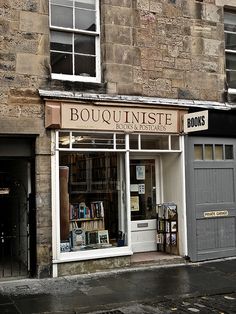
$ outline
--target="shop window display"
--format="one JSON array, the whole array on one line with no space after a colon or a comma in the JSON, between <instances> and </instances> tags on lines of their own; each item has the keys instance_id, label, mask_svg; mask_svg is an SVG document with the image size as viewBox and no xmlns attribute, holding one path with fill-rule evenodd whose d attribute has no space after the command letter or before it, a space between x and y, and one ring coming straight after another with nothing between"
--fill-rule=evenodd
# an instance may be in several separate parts
<instances>
[{"instance_id":1,"label":"shop window display","mask_svg":"<svg viewBox=\"0 0 236 314\"><path fill-rule=\"evenodd\" d=\"M125 245L125 236L126 234L123 220L124 212L124 182L120 179L124 170L123 155L118 153L110 152L71 152L61 151L59 156L60 164L59 168L60 196L60 230L61 252L101 249Z\"/></svg>"}]
</instances>

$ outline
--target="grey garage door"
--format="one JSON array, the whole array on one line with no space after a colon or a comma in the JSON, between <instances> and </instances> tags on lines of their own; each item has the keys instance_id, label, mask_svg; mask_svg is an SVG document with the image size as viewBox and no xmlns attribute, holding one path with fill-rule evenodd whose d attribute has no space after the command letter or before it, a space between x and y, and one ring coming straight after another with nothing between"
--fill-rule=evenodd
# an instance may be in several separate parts
<instances>
[{"instance_id":1,"label":"grey garage door","mask_svg":"<svg viewBox=\"0 0 236 314\"><path fill-rule=\"evenodd\" d=\"M235 199L236 181L236 161L235 156L236 148L236 144L235 140L198 137L188 137L186 141L186 150L187 198L187 216L188 238L188 251L189 256L192 261L198 261L224 257L236 256L236 203Z\"/></svg>"}]
</instances>

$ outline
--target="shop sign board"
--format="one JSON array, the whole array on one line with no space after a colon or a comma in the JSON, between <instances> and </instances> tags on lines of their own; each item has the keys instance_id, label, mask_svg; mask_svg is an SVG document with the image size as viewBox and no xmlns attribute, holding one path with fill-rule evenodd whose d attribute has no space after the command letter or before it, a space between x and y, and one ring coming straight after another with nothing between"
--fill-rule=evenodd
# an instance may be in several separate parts
<instances>
[{"instance_id":1,"label":"shop sign board","mask_svg":"<svg viewBox=\"0 0 236 314\"><path fill-rule=\"evenodd\" d=\"M205 111L201 111L184 115L184 132L186 133L198 131L207 130L208 128L208 110L203 110Z\"/></svg>"},{"instance_id":2,"label":"shop sign board","mask_svg":"<svg viewBox=\"0 0 236 314\"><path fill-rule=\"evenodd\" d=\"M134 132L170 133L179 133L179 110L158 109L152 108L134 107L112 106L107 106L83 104L63 103L61 105L61 129L68 129L91 130L115 131Z\"/></svg>"},{"instance_id":3,"label":"shop sign board","mask_svg":"<svg viewBox=\"0 0 236 314\"><path fill-rule=\"evenodd\" d=\"M228 210L221 210L219 211L212 211L204 212L204 218L208 218L219 217L223 217L228 216L229 212L228 214Z\"/></svg>"}]
</instances>

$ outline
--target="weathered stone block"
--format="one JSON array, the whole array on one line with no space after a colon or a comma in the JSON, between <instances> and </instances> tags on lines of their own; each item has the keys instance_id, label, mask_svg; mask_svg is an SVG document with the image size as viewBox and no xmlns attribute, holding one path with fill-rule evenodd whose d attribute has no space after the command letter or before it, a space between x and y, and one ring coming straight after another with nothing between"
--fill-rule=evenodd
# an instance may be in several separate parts
<instances>
[{"instance_id":1,"label":"weathered stone block","mask_svg":"<svg viewBox=\"0 0 236 314\"><path fill-rule=\"evenodd\" d=\"M39 33L44 34L48 34L49 32L49 26L48 17L49 16L36 13L34 13L26 11L21 11L20 14L20 29L21 31Z\"/></svg>"},{"instance_id":2,"label":"weathered stone block","mask_svg":"<svg viewBox=\"0 0 236 314\"><path fill-rule=\"evenodd\" d=\"M104 12L104 17L103 15L104 23L114 25L127 26L132 27L133 25L133 10L129 8L125 7L124 8L111 6L106 6Z\"/></svg>"},{"instance_id":3,"label":"weathered stone block","mask_svg":"<svg viewBox=\"0 0 236 314\"><path fill-rule=\"evenodd\" d=\"M202 90L206 89L211 90L209 89L215 90L215 88L217 84L217 76L216 74L212 74L201 72L186 72L185 76L186 82L186 87L190 88L191 89L195 89Z\"/></svg>"},{"instance_id":4,"label":"weathered stone block","mask_svg":"<svg viewBox=\"0 0 236 314\"><path fill-rule=\"evenodd\" d=\"M132 47L123 45L114 45L114 63L121 64L126 64L133 65L134 63L134 50Z\"/></svg>"},{"instance_id":5,"label":"weathered stone block","mask_svg":"<svg viewBox=\"0 0 236 314\"><path fill-rule=\"evenodd\" d=\"M106 42L109 43L116 43L126 45L131 45L132 41L132 29L131 27L119 26L109 25L105 25L106 38Z\"/></svg>"},{"instance_id":6,"label":"weathered stone block","mask_svg":"<svg viewBox=\"0 0 236 314\"><path fill-rule=\"evenodd\" d=\"M59 276L72 275L79 274L92 273L104 270L112 269L116 268L125 267L130 265L130 257L128 256L126 257L121 257L102 259L86 261L63 263L58 264L58 274Z\"/></svg>"},{"instance_id":7,"label":"weathered stone block","mask_svg":"<svg viewBox=\"0 0 236 314\"><path fill-rule=\"evenodd\" d=\"M191 69L191 60L187 59L183 59L177 58L175 62L175 67L178 69L187 70L185 71L190 71Z\"/></svg>"},{"instance_id":8,"label":"weathered stone block","mask_svg":"<svg viewBox=\"0 0 236 314\"><path fill-rule=\"evenodd\" d=\"M137 0L137 8L141 10L149 10L149 0Z\"/></svg>"},{"instance_id":9,"label":"weathered stone block","mask_svg":"<svg viewBox=\"0 0 236 314\"><path fill-rule=\"evenodd\" d=\"M150 11L153 12L158 13L156 14L161 14L163 10L162 5L162 3L157 2L159 1L154 0L150 0Z\"/></svg>"},{"instance_id":10,"label":"weathered stone block","mask_svg":"<svg viewBox=\"0 0 236 314\"><path fill-rule=\"evenodd\" d=\"M117 94L117 83L113 83L109 82L107 84L107 93L110 94Z\"/></svg>"},{"instance_id":11,"label":"weathered stone block","mask_svg":"<svg viewBox=\"0 0 236 314\"><path fill-rule=\"evenodd\" d=\"M114 6L125 7L132 7L132 1L134 0L104 0L103 3L106 4Z\"/></svg>"},{"instance_id":12,"label":"weathered stone block","mask_svg":"<svg viewBox=\"0 0 236 314\"><path fill-rule=\"evenodd\" d=\"M44 55L44 56L48 55L48 53L50 49L49 35L39 35L38 41L38 45L36 54L40 55Z\"/></svg>"},{"instance_id":13,"label":"weathered stone block","mask_svg":"<svg viewBox=\"0 0 236 314\"><path fill-rule=\"evenodd\" d=\"M107 64L105 73L104 74L105 80L112 82L116 82L131 83L133 80L132 70L132 66L126 65L108 64Z\"/></svg>"},{"instance_id":14,"label":"weathered stone block","mask_svg":"<svg viewBox=\"0 0 236 314\"><path fill-rule=\"evenodd\" d=\"M21 53L17 54L16 65L16 72L18 73L32 75L45 76L48 70L49 62L49 57L31 54L19 54Z\"/></svg>"},{"instance_id":15,"label":"weathered stone block","mask_svg":"<svg viewBox=\"0 0 236 314\"><path fill-rule=\"evenodd\" d=\"M184 76L184 71L182 71L174 69L163 69L163 77L165 78L172 79L170 80L174 79L174 80L178 79L183 80Z\"/></svg>"},{"instance_id":16,"label":"weathered stone block","mask_svg":"<svg viewBox=\"0 0 236 314\"><path fill-rule=\"evenodd\" d=\"M213 4L205 4L205 6L203 8L202 16L203 20L206 20L212 22L219 23L217 22L222 22L223 20L221 12L221 9L217 7Z\"/></svg>"}]
</instances>

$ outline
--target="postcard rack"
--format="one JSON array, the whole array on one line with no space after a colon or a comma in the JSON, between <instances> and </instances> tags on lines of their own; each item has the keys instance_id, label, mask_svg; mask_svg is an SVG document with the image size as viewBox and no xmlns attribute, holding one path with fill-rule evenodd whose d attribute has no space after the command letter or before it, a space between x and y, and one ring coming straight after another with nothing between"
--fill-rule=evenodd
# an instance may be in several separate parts
<instances>
[{"instance_id":1,"label":"postcard rack","mask_svg":"<svg viewBox=\"0 0 236 314\"><path fill-rule=\"evenodd\" d=\"M173 203L162 203L164 204L159 204L157 208L157 251L160 251L172 254L178 254L178 220L177 205Z\"/></svg>"}]
</instances>

